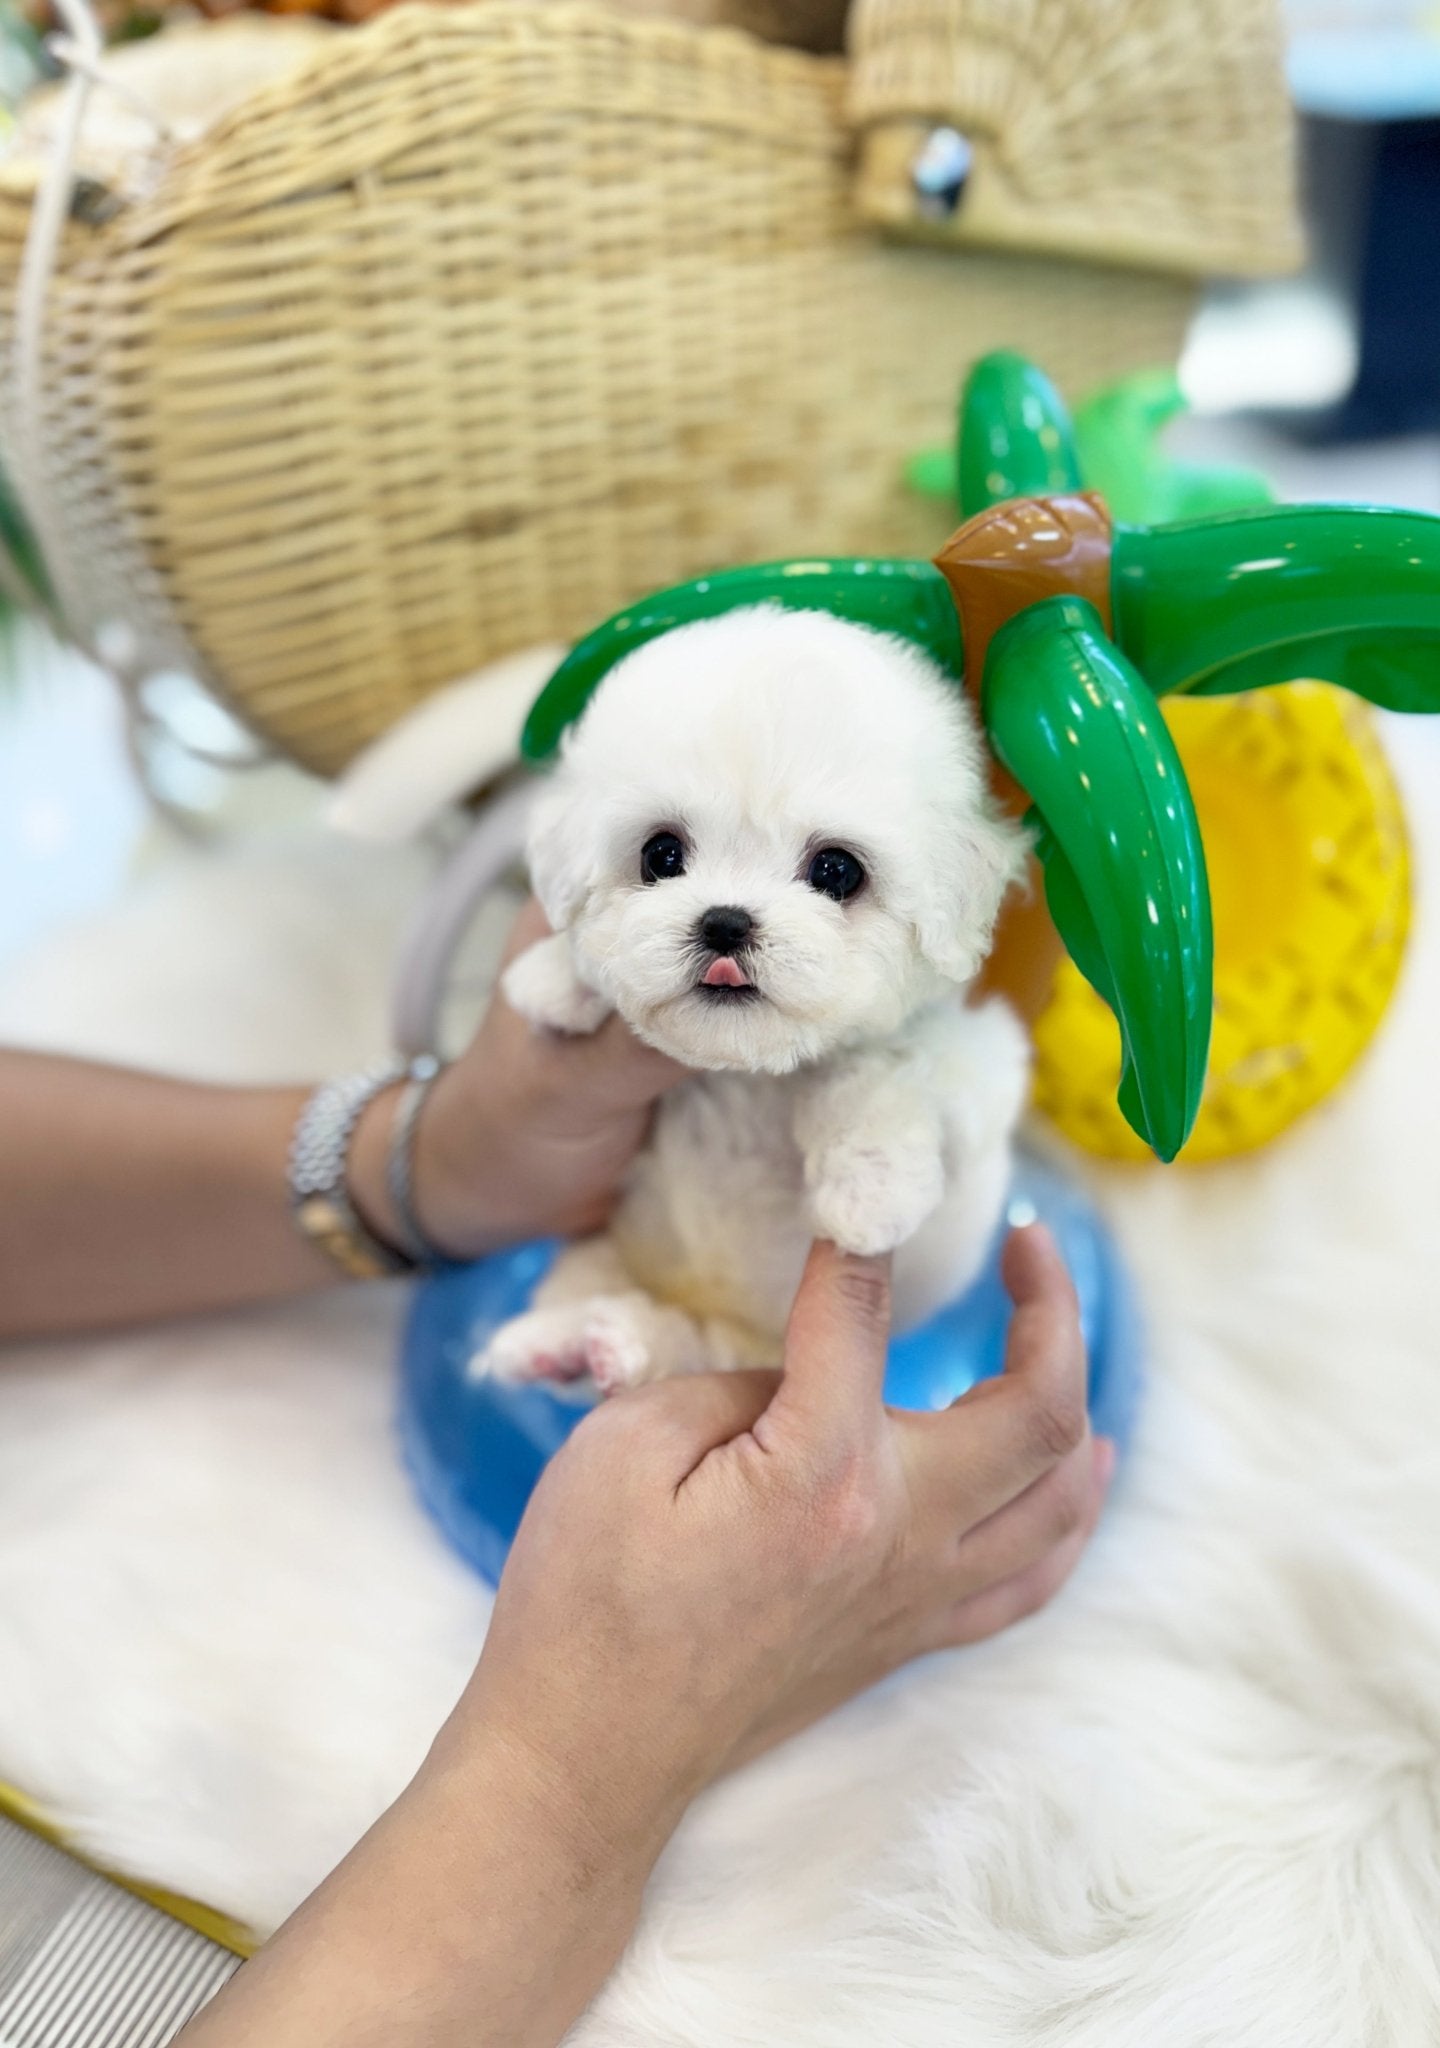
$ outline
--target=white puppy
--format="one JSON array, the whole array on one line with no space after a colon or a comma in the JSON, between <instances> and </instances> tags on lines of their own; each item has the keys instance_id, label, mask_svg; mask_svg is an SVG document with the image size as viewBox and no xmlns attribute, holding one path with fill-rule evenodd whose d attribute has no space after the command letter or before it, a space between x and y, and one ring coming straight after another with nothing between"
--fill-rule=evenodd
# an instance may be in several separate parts
<instances>
[{"instance_id":1,"label":"white puppy","mask_svg":"<svg viewBox=\"0 0 1440 2048\"><path fill-rule=\"evenodd\" d=\"M973 1280L999 1217L1028 1066L1025 1035L1002 1002L967 1008L956 996L984 961L1001 898L1023 864L1024 838L990 807L981 743L962 693L909 644L817 613L745 610L678 629L636 650L605 678L572 734L532 819L530 873L555 934L522 954L504 977L506 998L537 1027L589 1033L616 1009L637 1035L698 1072L666 1097L607 1230L563 1251L528 1312L498 1331L476 1368L510 1379L592 1377L606 1392L679 1371L776 1363L807 1248L817 1234L862 1254L895 1250L896 1325L920 1322Z\"/></svg>"}]
</instances>

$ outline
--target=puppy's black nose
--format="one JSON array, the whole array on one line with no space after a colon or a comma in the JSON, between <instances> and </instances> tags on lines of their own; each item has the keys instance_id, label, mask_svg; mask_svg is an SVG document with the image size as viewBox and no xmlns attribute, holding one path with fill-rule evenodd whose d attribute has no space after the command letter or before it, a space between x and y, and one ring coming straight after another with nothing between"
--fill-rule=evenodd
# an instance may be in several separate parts
<instances>
[{"instance_id":1,"label":"puppy's black nose","mask_svg":"<svg viewBox=\"0 0 1440 2048\"><path fill-rule=\"evenodd\" d=\"M699 935L706 948L719 955L732 955L750 938L754 928L754 919L747 910L733 906L710 907L699 921Z\"/></svg>"}]
</instances>

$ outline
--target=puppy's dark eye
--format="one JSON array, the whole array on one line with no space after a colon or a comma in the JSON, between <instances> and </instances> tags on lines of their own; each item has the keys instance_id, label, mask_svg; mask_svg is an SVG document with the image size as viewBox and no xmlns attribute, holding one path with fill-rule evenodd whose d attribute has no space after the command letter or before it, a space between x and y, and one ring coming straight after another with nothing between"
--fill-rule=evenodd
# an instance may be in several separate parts
<instances>
[{"instance_id":1,"label":"puppy's dark eye","mask_svg":"<svg viewBox=\"0 0 1440 2048\"><path fill-rule=\"evenodd\" d=\"M860 861L845 848L831 847L820 850L811 861L806 878L812 888L836 901L843 901L854 895L861 887L867 877Z\"/></svg>"},{"instance_id":2,"label":"puppy's dark eye","mask_svg":"<svg viewBox=\"0 0 1440 2048\"><path fill-rule=\"evenodd\" d=\"M642 848L640 865L643 882L648 885L683 874L685 867L685 851L683 843L678 836L670 832L661 832L652 836Z\"/></svg>"}]
</instances>

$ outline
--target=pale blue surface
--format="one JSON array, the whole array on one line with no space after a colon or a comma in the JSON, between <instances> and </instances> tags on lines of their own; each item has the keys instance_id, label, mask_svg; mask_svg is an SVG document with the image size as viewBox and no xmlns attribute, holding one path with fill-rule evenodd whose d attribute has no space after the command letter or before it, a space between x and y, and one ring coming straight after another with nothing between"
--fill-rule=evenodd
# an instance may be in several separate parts
<instances>
[{"instance_id":1,"label":"pale blue surface","mask_svg":"<svg viewBox=\"0 0 1440 2048\"><path fill-rule=\"evenodd\" d=\"M423 1503L457 1550L493 1584L497 1580L526 1502L544 1464L584 1415L590 1402L543 1386L514 1387L467 1379L467 1366L499 1324L525 1307L556 1247L537 1243L435 1275L417 1290L402 1345L399 1423L406 1459ZM1053 1229L1076 1283L1090 1362L1090 1402L1094 1429L1126 1444L1140 1387L1140 1347L1131 1293L1116 1253L1087 1196L1053 1169L1025 1156L1018 1165L1009 1216L1018 1223L1037 1215ZM982 1277L961 1300L892 1345L885 1392L892 1406L938 1409L1001 1368L1010 1308L1000 1278L998 1240Z\"/></svg>"},{"instance_id":2,"label":"pale blue surface","mask_svg":"<svg viewBox=\"0 0 1440 2048\"><path fill-rule=\"evenodd\" d=\"M6 965L47 931L104 908L118 894L145 821L145 802L127 763L119 696L111 683L78 658L54 647L33 627L12 625L0 649L0 873L0 965Z\"/></svg>"},{"instance_id":3,"label":"pale blue surface","mask_svg":"<svg viewBox=\"0 0 1440 2048\"><path fill-rule=\"evenodd\" d=\"M1398 23L1359 27L1318 28L1296 34L1289 44L1287 70L1291 93L1298 107L1306 113L1356 120L1379 121L1430 117L1440 112L1440 31L1421 19L1412 25Z\"/></svg>"}]
</instances>

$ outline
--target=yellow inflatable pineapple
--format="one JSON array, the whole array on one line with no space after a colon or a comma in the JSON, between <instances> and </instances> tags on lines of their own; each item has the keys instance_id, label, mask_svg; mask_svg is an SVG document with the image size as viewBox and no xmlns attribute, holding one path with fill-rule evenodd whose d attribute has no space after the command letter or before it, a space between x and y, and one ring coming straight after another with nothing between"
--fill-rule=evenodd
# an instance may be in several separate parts
<instances>
[{"instance_id":1,"label":"yellow inflatable pineapple","mask_svg":"<svg viewBox=\"0 0 1440 2048\"><path fill-rule=\"evenodd\" d=\"M1215 935L1215 1015L1209 1067L1194 1132L1180 1159L1197 1164L1254 1150L1279 1134L1339 1084L1370 1041L1388 1005L1400 971L1409 921L1410 875L1403 809L1368 707L1329 685L1305 682L1228 700L1168 699L1164 709L1190 782L1208 853ZM1073 1142L1104 1157L1141 1161L1152 1156L1115 1105L1121 1057L1116 1019L1067 959L1035 1029L1037 1106Z\"/></svg>"}]
</instances>

